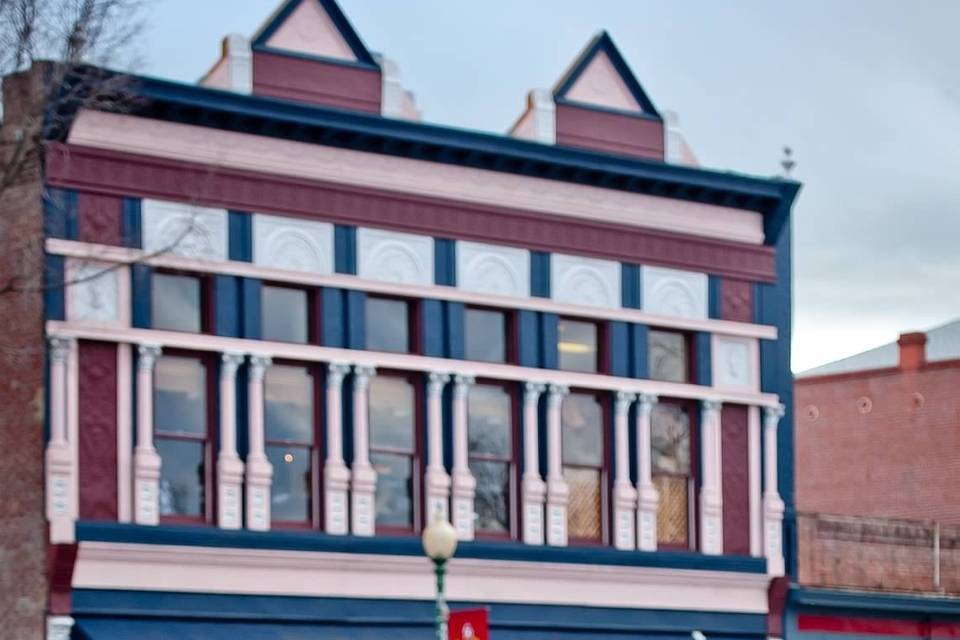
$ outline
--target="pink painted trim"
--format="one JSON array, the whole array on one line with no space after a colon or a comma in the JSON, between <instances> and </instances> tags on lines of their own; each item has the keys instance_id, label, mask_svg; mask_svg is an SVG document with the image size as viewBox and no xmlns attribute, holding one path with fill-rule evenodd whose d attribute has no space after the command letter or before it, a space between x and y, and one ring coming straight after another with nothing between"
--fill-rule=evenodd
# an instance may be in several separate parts
<instances>
[{"instance_id":1,"label":"pink painted trim","mask_svg":"<svg viewBox=\"0 0 960 640\"><path fill-rule=\"evenodd\" d=\"M592 149L615 154L628 155L664 161L664 131L662 122L629 114L623 114L567 104L557 104L556 113L556 139L558 145Z\"/></svg>"},{"instance_id":2,"label":"pink painted trim","mask_svg":"<svg viewBox=\"0 0 960 640\"><path fill-rule=\"evenodd\" d=\"M130 344L117 343L117 498L118 502L117 507L118 521L124 523L132 522L132 431L133 427L132 392L134 382L132 372L132 357Z\"/></svg>"},{"instance_id":3,"label":"pink painted trim","mask_svg":"<svg viewBox=\"0 0 960 640\"><path fill-rule=\"evenodd\" d=\"M253 70L253 94L260 95L376 114L381 112L381 71L301 58L292 55L254 51L252 56Z\"/></svg>"},{"instance_id":4,"label":"pink painted trim","mask_svg":"<svg viewBox=\"0 0 960 640\"><path fill-rule=\"evenodd\" d=\"M749 515L750 537L750 555L757 557L763 555L762 542L761 479L760 408L752 406L748 408L748 454L749 476Z\"/></svg>"},{"instance_id":5,"label":"pink painted trim","mask_svg":"<svg viewBox=\"0 0 960 640\"><path fill-rule=\"evenodd\" d=\"M72 452L72 458L74 465L72 472L72 516L75 520L79 514L79 474L76 466L79 459L79 346L77 341L71 341L67 366L67 427L68 439Z\"/></svg>"},{"instance_id":6,"label":"pink painted trim","mask_svg":"<svg viewBox=\"0 0 960 640\"><path fill-rule=\"evenodd\" d=\"M611 391L619 390L682 399L718 399L725 402L770 407L778 406L779 398L776 394L726 391L696 385L616 377L606 375L539 369L503 364L437 358L417 355L343 349L318 346L223 337L217 336L133 328L116 329L78 323L47 321L47 333L78 338L117 342L156 344L166 347L208 352L234 352L269 355L275 358L314 362L350 362L363 366L425 372L441 370L455 375L474 376L509 381L543 380L562 386Z\"/></svg>"},{"instance_id":7,"label":"pink painted trim","mask_svg":"<svg viewBox=\"0 0 960 640\"><path fill-rule=\"evenodd\" d=\"M593 58L582 72L574 84L563 96L567 100L619 110L639 113L643 110L628 88L605 52L600 51Z\"/></svg>"},{"instance_id":8,"label":"pink painted trim","mask_svg":"<svg viewBox=\"0 0 960 640\"><path fill-rule=\"evenodd\" d=\"M145 260L148 264L164 268L239 276L306 285L356 289L372 293L411 298L428 298L456 301L481 306L517 309L527 309L564 315L607 320L619 320L659 327L765 339L777 339L777 329L772 326L717 320L662 316L628 308L602 308L557 302L543 298L525 298L468 292L445 286L423 286L367 280L355 276L339 274L326 275L265 267L250 263L229 261L215 262L166 254ZM67 240L47 239L46 248L49 253L80 258L96 255L99 260L117 262L141 261L144 253L139 250L82 243Z\"/></svg>"},{"instance_id":9,"label":"pink painted trim","mask_svg":"<svg viewBox=\"0 0 960 640\"><path fill-rule=\"evenodd\" d=\"M267 46L310 55L352 61L357 59L343 37L318 1L300 2L300 4L275 31L267 42Z\"/></svg>"}]
</instances>

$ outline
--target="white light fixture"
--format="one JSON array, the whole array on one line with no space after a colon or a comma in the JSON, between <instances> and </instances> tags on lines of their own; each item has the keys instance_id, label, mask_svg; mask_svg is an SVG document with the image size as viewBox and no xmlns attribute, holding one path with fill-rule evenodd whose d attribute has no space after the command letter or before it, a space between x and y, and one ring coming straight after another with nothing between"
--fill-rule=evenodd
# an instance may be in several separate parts
<instances>
[{"instance_id":1,"label":"white light fixture","mask_svg":"<svg viewBox=\"0 0 960 640\"><path fill-rule=\"evenodd\" d=\"M452 525L444 519L436 518L424 530L422 536L422 543L425 554L435 562L444 562L453 556L457 547L457 538L456 531Z\"/></svg>"}]
</instances>

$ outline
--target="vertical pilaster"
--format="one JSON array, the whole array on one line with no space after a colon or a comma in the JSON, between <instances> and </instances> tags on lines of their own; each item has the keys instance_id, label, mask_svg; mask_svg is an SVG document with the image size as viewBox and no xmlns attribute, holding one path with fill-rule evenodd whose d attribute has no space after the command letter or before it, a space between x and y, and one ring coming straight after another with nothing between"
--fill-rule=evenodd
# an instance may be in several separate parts
<instances>
[{"instance_id":1,"label":"vertical pilaster","mask_svg":"<svg viewBox=\"0 0 960 640\"><path fill-rule=\"evenodd\" d=\"M548 390L547 409L547 447L548 457L546 509L547 527L546 537L548 546L567 546L567 510L569 493L567 484L563 476L561 444L562 440L561 427L561 409L563 397L569 393L567 387L560 385L550 385Z\"/></svg>"},{"instance_id":2,"label":"vertical pilaster","mask_svg":"<svg viewBox=\"0 0 960 640\"><path fill-rule=\"evenodd\" d=\"M777 486L778 479L777 458L777 430L780 419L785 413L783 405L764 407L763 417L764 425L763 447L764 451L764 489L763 500L764 522L764 546L767 559L768 573L775 576L783 576L785 571L783 552L783 529L784 503L779 494Z\"/></svg>"},{"instance_id":3,"label":"vertical pilaster","mask_svg":"<svg viewBox=\"0 0 960 640\"><path fill-rule=\"evenodd\" d=\"M353 465L351 471L351 530L354 535L363 536L373 536L375 531L375 497L377 474L370 464L369 451L368 396L370 378L376 374L373 367L356 365L354 369L353 392L353 422L354 452Z\"/></svg>"},{"instance_id":4,"label":"vertical pilaster","mask_svg":"<svg viewBox=\"0 0 960 640\"><path fill-rule=\"evenodd\" d=\"M476 482L468 466L467 400L470 386L474 381L474 377L458 375L454 377L453 410L453 457L452 480L452 503L453 525L460 540L474 540L474 503Z\"/></svg>"},{"instance_id":5,"label":"vertical pilaster","mask_svg":"<svg viewBox=\"0 0 960 640\"><path fill-rule=\"evenodd\" d=\"M630 481L629 472L629 408L636 398L636 394L619 391L615 393L614 414L614 444L616 468L613 488L614 520L615 529L613 538L614 546L618 549L632 549L636 547L635 528L637 493Z\"/></svg>"},{"instance_id":6,"label":"vertical pilaster","mask_svg":"<svg viewBox=\"0 0 960 640\"><path fill-rule=\"evenodd\" d=\"M657 547L657 520L659 493L652 480L651 418L653 409L658 401L657 396L649 394L639 394L636 422L637 472L638 493L637 500L637 549L644 551L655 551Z\"/></svg>"},{"instance_id":7,"label":"vertical pilaster","mask_svg":"<svg viewBox=\"0 0 960 640\"><path fill-rule=\"evenodd\" d=\"M133 435L132 396L133 382L131 345L118 342L117 347L117 514L118 522L129 523L132 519L132 463Z\"/></svg>"},{"instance_id":8,"label":"vertical pilaster","mask_svg":"<svg viewBox=\"0 0 960 640\"><path fill-rule=\"evenodd\" d=\"M702 400L701 424L702 479L700 498L700 541L701 553L715 555L722 554L723 540L722 528L721 447L720 421L721 403L715 400Z\"/></svg>"},{"instance_id":9,"label":"vertical pilaster","mask_svg":"<svg viewBox=\"0 0 960 640\"><path fill-rule=\"evenodd\" d=\"M221 358L219 389L220 445L217 461L217 493L218 497L217 510L217 520L219 527L227 529L239 529L242 525L242 511L241 502L244 465L238 455L236 445L236 374L245 357L240 353L222 353Z\"/></svg>"},{"instance_id":10,"label":"vertical pilaster","mask_svg":"<svg viewBox=\"0 0 960 640\"><path fill-rule=\"evenodd\" d=\"M50 438L45 452L46 474L46 514L50 527L50 542L55 543L72 543L75 539L74 523L77 515L77 506L73 498L73 478L76 472L73 449L67 438L67 412L68 359L72 351L69 338L51 337L49 341L50 385Z\"/></svg>"},{"instance_id":11,"label":"vertical pilaster","mask_svg":"<svg viewBox=\"0 0 960 640\"><path fill-rule=\"evenodd\" d=\"M153 438L153 376L155 363L161 352L160 347L152 345L138 345L137 386L137 443L134 453L134 519L137 524L156 525L159 520L159 482L161 467L161 460L155 449Z\"/></svg>"},{"instance_id":12,"label":"vertical pilaster","mask_svg":"<svg viewBox=\"0 0 960 640\"><path fill-rule=\"evenodd\" d=\"M757 557L764 555L763 548L763 521L761 497L761 467L762 459L761 440L760 407L750 406L748 410L748 482L750 533L750 555Z\"/></svg>"},{"instance_id":13,"label":"vertical pilaster","mask_svg":"<svg viewBox=\"0 0 960 640\"><path fill-rule=\"evenodd\" d=\"M539 416L539 399L545 388L544 383L526 382L524 386L523 405L523 427L524 469L522 479L523 530L522 540L525 544L536 545L544 545L544 507L546 486L541 476L539 466L539 445L538 438Z\"/></svg>"},{"instance_id":14,"label":"vertical pilaster","mask_svg":"<svg viewBox=\"0 0 960 640\"><path fill-rule=\"evenodd\" d=\"M450 378L448 374L432 372L428 373L427 391L427 466L425 474L425 486L427 523L439 518L449 521L449 503L451 480L444 468L443 459L442 416L443 412L442 403L443 388Z\"/></svg>"},{"instance_id":15,"label":"vertical pilaster","mask_svg":"<svg viewBox=\"0 0 960 640\"><path fill-rule=\"evenodd\" d=\"M266 371L272 360L267 356L253 355L249 357L248 376L248 449L246 465L246 525L249 530L265 531L269 529L271 520L270 501L272 474L272 466L265 454L264 413L264 379Z\"/></svg>"},{"instance_id":16,"label":"vertical pilaster","mask_svg":"<svg viewBox=\"0 0 960 640\"><path fill-rule=\"evenodd\" d=\"M326 460L324 466L324 504L325 508L324 521L325 531L330 534L342 535L348 533L348 491L350 479L350 473L346 466L343 455L342 385L344 378L350 371L350 365L339 363L330 363L327 368L326 385Z\"/></svg>"}]
</instances>

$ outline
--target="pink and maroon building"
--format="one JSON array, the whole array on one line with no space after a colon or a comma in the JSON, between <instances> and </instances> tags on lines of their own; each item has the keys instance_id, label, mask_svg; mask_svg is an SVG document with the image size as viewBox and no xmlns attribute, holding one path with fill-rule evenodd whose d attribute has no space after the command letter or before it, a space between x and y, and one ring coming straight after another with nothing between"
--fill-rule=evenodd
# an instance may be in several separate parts
<instances>
[{"instance_id":1,"label":"pink and maroon building","mask_svg":"<svg viewBox=\"0 0 960 640\"><path fill-rule=\"evenodd\" d=\"M137 100L125 110L75 109L51 136L42 172L45 270L69 286L45 288L41 320L26 333L48 347L36 370L25 368L17 397L43 397L42 410L17 418L35 426L29 465L42 470L45 554L44 613L51 638L211 638L426 637L432 622L433 579L417 533L436 514L450 519L462 540L447 582L453 606L489 606L494 638L691 636L759 639L780 635L786 585L795 571L792 407L790 214L798 183L689 166L691 153L653 104L606 32L592 40L552 90L535 90L508 136L423 124L391 61L370 53L333 0L288 0L252 38L228 36L221 57L197 86L144 77L132 79ZM40 472L17 479L26 492ZM43 635L24 621L24 639Z\"/></svg>"}]
</instances>

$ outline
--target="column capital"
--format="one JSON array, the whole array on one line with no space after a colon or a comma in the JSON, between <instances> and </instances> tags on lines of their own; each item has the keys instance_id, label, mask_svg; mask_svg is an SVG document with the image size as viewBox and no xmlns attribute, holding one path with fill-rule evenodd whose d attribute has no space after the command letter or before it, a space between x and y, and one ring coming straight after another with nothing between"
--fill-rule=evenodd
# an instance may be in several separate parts
<instances>
[{"instance_id":1,"label":"column capital","mask_svg":"<svg viewBox=\"0 0 960 640\"><path fill-rule=\"evenodd\" d=\"M785 414L785 406L782 404L778 404L773 406L767 406L763 407L764 420L773 421L775 425Z\"/></svg>"},{"instance_id":2,"label":"column capital","mask_svg":"<svg viewBox=\"0 0 960 640\"><path fill-rule=\"evenodd\" d=\"M615 403L615 413L625 413L629 410L629 406L636 400L637 396L633 392L619 391L614 391Z\"/></svg>"},{"instance_id":3,"label":"column capital","mask_svg":"<svg viewBox=\"0 0 960 640\"><path fill-rule=\"evenodd\" d=\"M468 391L469 387L475 383L475 376L458 374L453 377L455 397L461 398L465 397Z\"/></svg>"},{"instance_id":4,"label":"column capital","mask_svg":"<svg viewBox=\"0 0 960 640\"><path fill-rule=\"evenodd\" d=\"M221 379L233 379L235 376L238 368L244 359L244 355L240 353L230 352L225 352L221 354Z\"/></svg>"},{"instance_id":5,"label":"column capital","mask_svg":"<svg viewBox=\"0 0 960 640\"><path fill-rule=\"evenodd\" d=\"M562 401L563 397L569 394L569 389L566 385L549 384L547 389L548 391L548 401L552 407L558 407Z\"/></svg>"},{"instance_id":6,"label":"column capital","mask_svg":"<svg viewBox=\"0 0 960 640\"><path fill-rule=\"evenodd\" d=\"M350 372L350 365L345 363L338 363L332 362L327 365L327 376L326 381L327 387L339 388L342 384L344 377Z\"/></svg>"},{"instance_id":7,"label":"column capital","mask_svg":"<svg viewBox=\"0 0 960 640\"><path fill-rule=\"evenodd\" d=\"M75 340L74 338L53 335L48 337L49 355L52 362L66 362L71 347Z\"/></svg>"},{"instance_id":8,"label":"column capital","mask_svg":"<svg viewBox=\"0 0 960 640\"><path fill-rule=\"evenodd\" d=\"M701 401L701 406L704 411L715 412L719 411L722 407L722 401L715 399L705 399Z\"/></svg>"},{"instance_id":9,"label":"column capital","mask_svg":"<svg viewBox=\"0 0 960 640\"><path fill-rule=\"evenodd\" d=\"M657 404L658 404L659 400L658 396L654 394L645 393L641 393L637 395L637 400L640 405L641 409L650 409Z\"/></svg>"},{"instance_id":10,"label":"column capital","mask_svg":"<svg viewBox=\"0 0 960 640\"><path fill-rule=\"evenodd\" d=\"M138 359L138 369L143 370L152 370L157 359L162 353L161 347L157 345L141 344L137 347Z\"/></svg>"},{"instance_id":11,"label":"column capital","mask_svg":"<svg viewBox=\"0 0 960 640\"><path fill-rule=\"evenodd\" d=\"M263 379L265 374L266 368L272 364L272 360L269 356L259 355L249 355L250 379L254 381L259 381Z\"/></svg>"},{"instance_id":12,"label":"column capital","mask_svg":"<svg viewBox=\"0 0 960 640\"><path fill-rule=\"evenodd\" d=\"M544 392L546 385L540 382L528 382L530 381L524 383L523 387L524 389L524 399L525 403L534 403L538 401L540 395Z\"/></svg>"},{"instance_id":13,"label":"column capital","mask_svg":"<svg viewBox=\"0 0 960 640\"><path fill-rule=\"evenodd\" d=\"M367 388L370 378L376 375L376 371L375 367L368 365L353 365L354 379L354 384L355 390L361 390Z\"/></svg>"},{"instance_id":14,"label":"column capital","mask_svg":"<svg viewBox=\"0 0 960 640\"><path fill-rule=\"evenodd\" d=\"M428 395L435 395L441 393L444 385L451 379L451 376L447 373L432 371L428 373Z\"/></svg>"}]
</instances>

